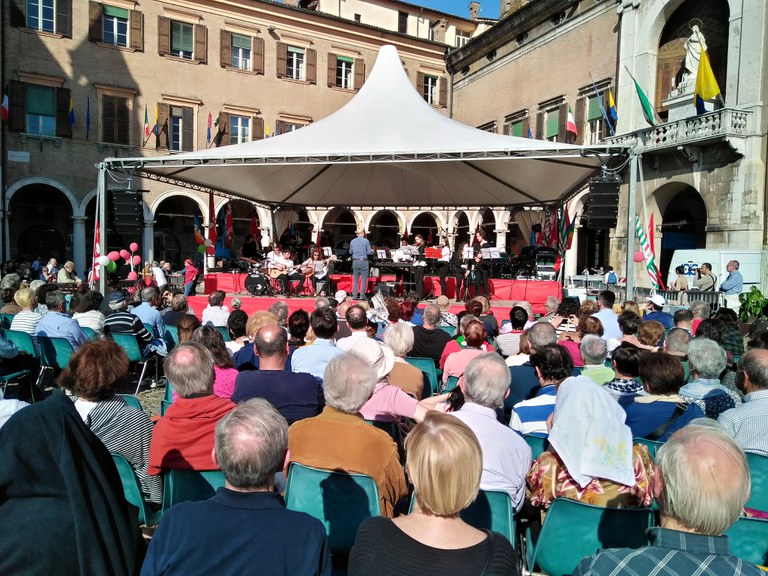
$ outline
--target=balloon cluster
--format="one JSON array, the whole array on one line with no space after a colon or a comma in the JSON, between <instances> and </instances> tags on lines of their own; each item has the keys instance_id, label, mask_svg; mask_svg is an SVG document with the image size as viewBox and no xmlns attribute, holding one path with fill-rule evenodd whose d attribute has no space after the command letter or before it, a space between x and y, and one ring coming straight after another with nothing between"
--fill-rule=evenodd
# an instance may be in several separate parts
<instances>
[{"instance_id":1,"label":"balloon cluster","mask_svg":"<svg viewBox=\"0 0 768 576\"><path fill-rule=\"evenodd\" d=\"M123 249L119 251L115 250L103 255L98 258L98 264L105 268L109 272L115 272L117 269L117 262L121 257L131 266L131 270L126 279L130 281L137 280L138 275L134 268L140 266L142 261L141 256L134 253L139 250L139 245L134 242L129 245L130 251Z\"/></svg>"},{"instance_id":2,"label":"balloon cluster","mask_svg":"<svg viewBox=\"0 0 768 576\"><path fill-rule=\"evenodd\" d=\"M197 249L198 253L202 254L206 253L211 256L215 255L216 250L211 239L205 239L202 243L200 238L196 237L196 240L198 244Z\"/></svg>"}]
</instances>

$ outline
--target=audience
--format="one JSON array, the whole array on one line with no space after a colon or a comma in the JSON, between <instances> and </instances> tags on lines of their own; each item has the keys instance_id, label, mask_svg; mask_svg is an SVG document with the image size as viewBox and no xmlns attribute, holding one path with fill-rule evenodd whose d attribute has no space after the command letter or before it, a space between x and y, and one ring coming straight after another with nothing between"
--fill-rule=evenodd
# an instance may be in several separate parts
<instances>
[{"instance_id":1,"label":"audience","mask_svg":"<svg viewBox=\"0 0 768 576\"><path fill-rule=\"evenodd\" d=\"M720 414L718 421L735 440L742 449L746 451L768 456L768 350L750 350L740 360L736 377L736 385L744 394L743 403Z\"/></svg>"},{"instance_id":2,"label":"audience","mask_svg":"<svg viewBox=\"0 0 768 576\"><path fill-rule=\"evenodd\" d=\"M573 361L575 367L582 367L584 362L581 356L580 349L581 341L584 336L591 334L597 335L598 337L603 338L604 334L603 328L600 319L594 316L581 316L578 322L576 332L564 334L559 343L568 350L572 357Z\"/></svg>"},{"instance_id":3,"label":"audience","mask_svg":"<svg viewBox=\"0 0 768 576\"><path fill-rule=\"evenodd\" d=\"M16 313L11 322L10 329L14 331L24 332L31 336L36 353L40 354L40 349L35 330L39 322L44 317L35 311L37 303L34 291L30 288L23 288L14 293L14 299L20 308L20 312Z\"/></svg>"},{"instance_id":4,"label":"audience","mask_svg":"<svg viewBox=\"0 0 768 576\"><path fill-rule=\"evenodd\" d=\"M592 315L599 319L604 330L602 337L606 340L613 339L620 339L622 336L622 331L618 322L618 315L612 310L616 299L615 293L610 290L606 290L599 293L598 299L599 311Z\"/></svg>"},{"instance_id":5,"label":"audience","mask_svg":"<svg viewBox=\"0 0 768 576\"><path fill-rule=\"evenodd\" d=\"M225 342L225 346L231 357L243 347L250 344L246 331L246 327L248 318L246 313L242 310L236 309L229 314L227 321L227 328L231 341Z\"/></svg>"},{"instance_id":6,"label":"audience","mask_svg":"<svg viewBox=\"0 0 768 576\"><path fill-rule=\"evenodd\" d=\"M525 330L519 337L519 350L517 354L507 357L505 361L509 367L517 366L521 366L530 360L530 350L528 330Z\"/></svg>"},{"instance_id":7,"label":"audience","mask_svg":"<svg viewBox=\"0 0 768 576\"><path fill-rule=\"evenodd\" d=\"M48 311L35 327L35 335L56 338L63 338L67 340L74 350L88 341L88 338L75 320L74 320L66 313L67 305L65 294L57 289L48 293L46 297L46 304Z\"/></svg>"},{"instance_id":8,"label":"audience","mask_svg":"<svg viewBox=\"0 0 768 576\"><path fill-rule=\"evenodd\" d=\"M183 294L175 294L171 300L171 308L166 310L163 314L163 320L165 325L176 326L179 320L189 315L194 315L188 305L187 297Z\"/></svg>"},{"instance_id":9,"label":"audience","mask_svg":"<svg viewBox=\"0 0 768 576\"><path fill-rule=\"evenodd\" d=\"M197 329L201 327L201 322L195 315L186 315L179 319L176 324L178 340L177 343L189 342L191 340L194 333Z\"/></svg>"},{"instance_id":10,"label":"audience","mask_svg":"<svg viewBox=\"0 0 768 576\"><path fill-rule=\"evenodd\" d=\"M235 380L239 373L234 367L234 363L226 348L223 337L217 328L212 325L204 325L196 328L189 341L199 343L211 352L214 360L214 368L215 378L213 387L213 391L215 395L221 398L231 398L235 388Z\"/></svg>"},{"instance_id":11,"label":"audience","mask_svg":"<svg viewBox=\"0 0 768 576\"><path fill-rule=\"evenodd\" d=\"M456 327L458 324L458 316L450 311L451 306L449 298L445 295L440 295L435 301L435 305L437 305L439 309L439 317L436 325L439 326Z\"/></svg>"},{"instance_id":12,"label":"audience","mask_svg":"<svg viewBox=\"0 0 768 576\"><path fill-rule=\"evenodd\" d=\"M411 352L412 356L430 358L434 361L436 366L440 366L441 356L447 345L452 339L448 333L441 329L437 329L441 316L440 308L434 304L428 304L424 310L422 320L422 326L413 326L413 335L414 343Z\"/></svg>"},{"instance_id":13,"label":"audience","mask_svg":"<svg viewBox=\"0 0 768 576\"><path fill-rule=\"evenodd\" d=\"M256 334L261 327L268 325L278 325L278 319L272 312L261 310L253 313L248 319L246 326L246 334L252 343ZM233 362L238 371L259 369L259 359L255 352L255 346L245 344L238 352L233 355Z\"/></svg>"},{"instance_id":14,"label":"audience","mask_svg":"<svg viewBox=\"0 0 768 576\"><path fill-rule=\"evenodd\" d=\"M548 345L554 345L557 341L556 329L550 323L536 323L527 330L530 354L530 359L519 366L510 366L511 379L510 392L505 399L505 411L509 412L515 404L530 398L540 385L539 379L533 364L533 359L538 349Z\"/></svg>"},{"instance_id":15,"label":"audience","mask_svg":"<svg viewBox=\"0 0 768 576\"><path fill-rule=\"evenodd\" d=\"M464 332L464 342L465 346L460 350L449 355L444 364L442 377L443 385L448 382L449 377L461 377L467 364L475 357L485 352L483 346L486 342L488 335L485 325L478 321L471 321L465 325Z\"/></svg>"},{"instance_id":16,"label":"audience","mask_svg":"<svg viewBox=\"0 0 768 576\"><path fill-rule=\"evenodd\" d=\"M310 317L310 325L316 338L311 345L298 348L291 357L291 371L296 372L303 372L311 374L322 381L326 365L333 358L344 353L341 349L337 348L333 339L337 329L337 323L334 311L329 306L313 310Z\"/></svg>"},{"instance_id":17,"label":"audience","mask_svg":"<svg viewBox=\"0 0 768 576\"><path fill-rule=\"evenodd\" d=\"M358 304L353 304L347 307L345 314L345 318L349 331L349 335L345 337L336 339L336 346L341 350L346 352L350 350L357 342L368 338L366 329L368 320L365 309Z\"/></svg>"},{"instance_id":18,"label":"audience","mask_svg":"<svg viewBox=\"0 0 768 576\"><path fill-rule=\"evenodd\" d=\"M109 295L109 306L111 313L106 317L104 325L104 332L105 336L109 337L113 334L132 334L136 339L139 346L143 348L149 344L152 340L152 335L145 327L139 318L135 315L127 311L127 297L123 291L116 291Z\"/></svg>"},{"instance_id":19,"label":"audience","mask_svg":"<svg viewBox=\"0 0 768 576\"><path fill-rule=\"evenodd\" d=\"M448 341L440 357L440 369L444 371L447 358L452 354L466 348L467 344L464 332L470 322L479 322L478 318L471 314L467 313L459 319L458 331L454 338ZM490 352L494 350L492 346L485 340L481 346L481 350L485 352Z\"/></svg>"},{"instance_id":20,"label":"audience","mask_svg":"<svg viewBox=\"0 0 768 576\"><path fill-rule=\"evenodd\" d=\"M661 322L654 320L644 320L639 324L637 337L640 345L646 349L654 352L658 350L661 341L664 337L665 333L665 327Z\"/></svg>"},{"instance_id":21,"label":"audience","mask_svg":"<svg viewBox=\"0 0 768 576\"><path fill-rule=\"evenodd\" d=\"M698 301L690 304L690 309L693 315L693 319L691 324L692 330L692 334L696 337L699 325L704 320L709 318L711 311L709 303L702 301Z\"/></svg>"},{"instance_id":22,"label":"audience","mask_svg":"<svg viewBox=\"0 0 768 576\"><path fill-rule=\"evenodd\" d=\"M638 379L640 359L642 352L640 348L628 343L623 343L614 350L612 357L612 365L615 375L614 379L605 384L604 388L624 408L633 403L635 397L645 395L645 391L642 384Z\"/></svg>"},{"instance_id":23,"label":"audience","mask_svg":"<svg viewBox=\"0 0 768 576\"><path fill-rule=\"evenodd\" d=\"M615 375L613 368L605 365L607 354L607 348L606 341L598 336L590 334L583 337L580 348L580 352L584 365L581 375L589 378L599 385L602 385L614 379Z\"/></svg>"},{"instance_id":24,"label":"audience","mask_svg":"<svg viewBox=\"0 0 768 576\"><path fill-rule=\"evenodd\" d=\"M647 299L646 309L645 313L644 320L649 321L653 320L661 323L665 330L671 329L674 325L673 317L668 313L663 311L663 308L666 304L666 300L661 295L657 294Z\"/></svg>"},{"instance_id":25,"label":"audience","mask_svg":"<svg viewBox=\"0 0 768 576\"><path fill-rule=\"evenodd\" d=\"M405 359L412 350L414 341L414 327L399 323L388 327L384 334L384 344L390 348L394 354L394 363L390 375L390 384L399 388L419 401L424 391L425 376L420 369L408 363Z\"/></svg>"},{"instance_id":26,"label":"audience","mask_svg":"<svg viewBox=\"0 0 768 576\"><path fill-rule=\"evenodd\" d=\"M688 351L691 381L682 387L679 394L684 401L696 404L704 413L706 417L716 420L721 413L741 404L741 397L739 393L722 385L719 378L725 369L727 360L726 352L715 342L704 338L696 337L690 344Z\"/></svg>"},{"instance_id":27,"label":"audience","mask_svg":"<svg viewBox=\"0 0 768 576\"><path fill-rule=\"evenodd\" d=\"M689 309L682 309L676 311L673 316L674 326L677 328L685 330L689 335L693 335L693 321L694 317L693 312Z\"/></svg>"},{"instance_id":28,"label":"audience","mask_svg":"<svg viewBox=\"0 0 768 576\"><path fill-rule=\"evenodd\" d=\"M502 326L496 342L500 352L504 357L508 357L518 354L520 338L530 317L527 312L523 307L515 306L510 309L509 316L510 322Z\"/></svg>"},{"instance_id":29,"label":"audience","mask_svg":"<svg viewBox=\"0 0 768 576\"><path fill-rule=\"evenodd\" d=\"M100 310L101 305L104 297L98 292L90 290L74 294L70 303L70 310L74 311L72 316L82 328L90 328L94 333L96 338L100 339L104 338L104 332L105 316Z\"/></svg>"},{"instance_id":30,"label":"audience","mask_svg":"<svg viewBox=\"0 0 768 576\"><path fill-rule=\"evenodd\" d=\"M722 342L722 347L725 351L733 356L741 356L744 352L744 339L740 329L740 324L737 314L731 309L722 307L717 310L713 317L714 318L722 321L725 327L725 331Z\"/></svg>"},{"instance_id":31,"label":"audience","mask_svg":"<svg viewBox=\"0 0 768 576\"><path fill-rule=\"evenodd\" d=\"M230 313L228 307L224 305L225 293L220 290L216 290L208 295L208 306L203 310L201 321L203 325L222 326L227 326Z\"/></svg>"}]
</instances>

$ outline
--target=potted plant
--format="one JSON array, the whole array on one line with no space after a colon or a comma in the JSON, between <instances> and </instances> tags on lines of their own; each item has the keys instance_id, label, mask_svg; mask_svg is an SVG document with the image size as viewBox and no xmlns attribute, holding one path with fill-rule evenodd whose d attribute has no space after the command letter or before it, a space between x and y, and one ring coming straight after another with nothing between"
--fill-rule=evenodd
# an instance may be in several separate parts
<instances>
[{"instance_id":1,"label":"potted plant","mask_svg":"<svg viewBox=\"0 0 768 576\"><path fill-rule=\"evenodd\" d=\"M752 322L756 319L765 318L768 311L768 299L765 298L760 290L756 286L752 286L749 292L740 294L739 297L740 305L739 317L742 322Z\"/></svg>"}]
</instances>

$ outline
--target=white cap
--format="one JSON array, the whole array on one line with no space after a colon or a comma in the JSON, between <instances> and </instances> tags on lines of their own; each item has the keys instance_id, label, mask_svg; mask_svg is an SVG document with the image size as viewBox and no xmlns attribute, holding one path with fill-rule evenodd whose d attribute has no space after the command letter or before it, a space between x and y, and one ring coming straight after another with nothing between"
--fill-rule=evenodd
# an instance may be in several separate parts
<instances>
[{"instance_id":1,"label":"white cap","mask_svg":"<svg viewBox=\"0 0 768 576\"><path fill-rule=\"evenodd\" d=\"M666 304L666 300L661 295L657 294L653 296L648 298L648 301L660 307L664 306Z\"/></svg>"},{"instance_id":2,"label":"white cap","mask_svg":"<svg viewBox=\"0 0 768 576\"><path fill-rule=\"evenodd\" d=\"M344 290L339 290L335 293L334 297L336 301L340 304L341 303L346 299L348 295L346 291Z\"/></svg>"}]
</instances>

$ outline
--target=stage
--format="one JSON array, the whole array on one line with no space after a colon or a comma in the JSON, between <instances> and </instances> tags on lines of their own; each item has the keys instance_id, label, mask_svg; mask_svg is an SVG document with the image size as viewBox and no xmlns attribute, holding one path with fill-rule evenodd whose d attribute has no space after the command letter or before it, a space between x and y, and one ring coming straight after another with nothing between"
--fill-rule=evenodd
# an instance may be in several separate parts
<instances>
[{"instance_id":1,"label":"stage","mask_svg":"<svg viewBox=\"0 0 768 576\"><path fill-rule=\"evenodd\" d=\"M492 306L496 309L501 302L525 300L531 303L535 313L544 313L544 303L550 295L562 300L562 286L556 281L517 279L490 279L489 284L492 297ZM275 301L274 298L252 297L246 292L245 284L248 274L240 273L211 273L205 275L204 287L206 295L216 290L221 290L231 296L240 294L245 306L246 299L267 300ZM330 276L334 286L330 296L337 290L344 290L351 294L352 278L350 274L335 274ZM424 293L433 299L442 294L438 276L424 276ZM395 275L386 275L368 279L368 293L373 293L379 283L394 283ZM448 297L454 300L456 287L455 278L449 277L447 281ZM300 302L300 299L287 299L289 306L293 302ZM460 304L457 310L462 309Z\"/></svg>"}]
</instances>

